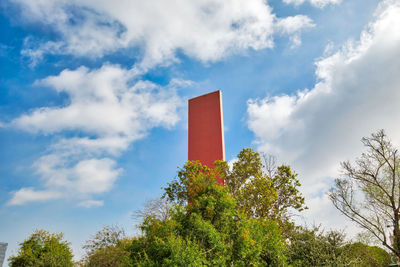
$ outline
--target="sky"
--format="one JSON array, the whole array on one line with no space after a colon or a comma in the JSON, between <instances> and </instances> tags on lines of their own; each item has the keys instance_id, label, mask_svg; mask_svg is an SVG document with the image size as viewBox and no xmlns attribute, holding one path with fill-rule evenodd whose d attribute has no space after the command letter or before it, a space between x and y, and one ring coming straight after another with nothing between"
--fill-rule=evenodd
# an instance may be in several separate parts
<instances>
[{"instance_id":1,"label":"sky","mask_svg":"<svg viewBox=\"0 0 400 267\"><path fill-rule=\"evenodd\" d=\"M0 241L9 243L7 257L13 253L21 242L35 229L46 229L52 232L62 232L71 244L77 259L83 254L82 244L105 225L121 225L130 234L134 234L136 223L131 216L146 200L159 197L163 186L174 178L178 166L182 166L187 158L187 99L217 90L222 90L224 119L226 160L233 161L241 149L247 147L276 156L280 163L289 164L298 174L309 209L296 219L299 223L320 224L326 229L335 228L353 232L358 229L334 208L326 194L340 173L340 161L355 159L364 150L359 139L383 128L395 145L400 143L400 26L400 2L395 0L194 0L190 1L88 0L3 0L0 5Z\"/></svg>"}]
</instances>

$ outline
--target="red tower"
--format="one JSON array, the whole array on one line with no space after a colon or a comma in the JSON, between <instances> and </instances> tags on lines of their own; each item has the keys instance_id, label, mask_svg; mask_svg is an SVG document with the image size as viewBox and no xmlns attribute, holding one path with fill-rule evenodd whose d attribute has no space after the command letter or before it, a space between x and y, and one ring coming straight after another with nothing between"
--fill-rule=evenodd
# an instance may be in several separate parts
<instances>
[{"instance_id":1,"label":"red tower","mask_svg":"<svg viewBox=\"0 0 400 267\"><path fill-rule=\"evenodd\" d=\"M215 167L213 164L215 160L225 160L224 137L223 121L222 102L222 94L220 90L190 99L188 105L188 126L189 130L188 137L188 160L192 161L194 160L198 160L203 164L211 168ZM222 180L217 182L223 183Z\"/></svg>"}]
</instances>

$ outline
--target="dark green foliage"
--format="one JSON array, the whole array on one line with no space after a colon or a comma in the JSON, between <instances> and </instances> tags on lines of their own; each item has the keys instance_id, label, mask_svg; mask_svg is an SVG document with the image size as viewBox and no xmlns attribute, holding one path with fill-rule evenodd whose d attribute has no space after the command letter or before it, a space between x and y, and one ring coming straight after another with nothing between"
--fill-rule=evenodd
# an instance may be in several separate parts
<instances>
[{"instance_id":1,"label":"dark green foliage","mask_svg":"<svg viewBox=\"0 0 400 267\"><path fill-rule=\"evenodd\" d=\"M12 256L8 259L10 267L69 267L74 265L72 260L73 256L68 242L63 240L63 233L56 234L52 234L44 230L35 230L33 234L29 238L22 242L16 256Z\"/></svg>"},{"instance_id":2,"label":"dark green foliage","mask_svg":"<svg viewBox=\"0 0 400 267\"><path fill-rule=\"evenodd\" d=\"M278 227L276 223L262 218L258 219L250 218L236 207L236 200L229 195L227 187L221 186L216 183L216 176L221 177L219 168L211 170L197 162L188 162L178 173L179 180L166 190L168 197L178 203L171 211L169 220L159 220L152 216L146 217L141 226L143 234L140 238L133 240L131 250L134 264L138 266L248 266L281 266L285 264L285 258L284 254L285 246ZM191 200L189 205L183 205L187 200Z\"/></svg>"}]
</instances>

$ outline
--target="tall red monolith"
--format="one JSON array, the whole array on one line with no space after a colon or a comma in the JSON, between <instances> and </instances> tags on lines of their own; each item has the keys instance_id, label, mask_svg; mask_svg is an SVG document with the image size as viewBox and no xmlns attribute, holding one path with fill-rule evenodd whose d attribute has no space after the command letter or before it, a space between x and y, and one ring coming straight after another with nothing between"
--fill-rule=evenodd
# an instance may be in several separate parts
<instances>
[{"instance_id":1,"label":"tall red monolith","mask_svg":"<svg viewBox=\"0 0 400 267\"><path fill-rule=\"evenodd\" d=\"M213 163L217 160L225 160L224 137L222 102L222 94L220 90L190 99L188 105L188 126L189 130L188 137L188 160L192 161L199 160L202 164L212 168L214 167ZM222 184L222 180L217 181Z\"/></svg>"}]
</instances>

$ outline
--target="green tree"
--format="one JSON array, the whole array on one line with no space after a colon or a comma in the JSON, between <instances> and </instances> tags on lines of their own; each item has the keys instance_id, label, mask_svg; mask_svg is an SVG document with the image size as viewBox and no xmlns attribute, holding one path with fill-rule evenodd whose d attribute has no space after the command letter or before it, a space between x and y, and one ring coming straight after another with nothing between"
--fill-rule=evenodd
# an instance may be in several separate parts
<instances>
[{"instance_id":1,"label":"green tree","mask_svg":"<svg viewBox=\"0 0 400 267\"><path fill-rule=\"evenodd\" d=\"M105 226L102 230L98 231L95 236L91 239L87 241L83 248L86 250L86 255L81 262L79 266L86 267L125 267L132 266L130 257L130 253L131 239L127 238L125 234L124 230L116 226Z\"/></svg>"},{"instance_id":2,"label":"green tree","mask_svg":"<svg viewBox=\"0 0 400 267\"><path fill-rule=\"evenodd\" d=\"M225 178L224 180L232 195L236 198L239 207L251 217L256 218L271 218L274 211L271 209L278 198L277 191L274 187L272 179L266 176L263 170L263 165L259 153L249 148L243 150L237 155L237 159L233 164L232 169L226 168Z\"/></svg>"},{"instance_id":3,"label":"green tree","mask_svg":"<svg viewBox=\"0 0 400 267\"><path fill-rule=\"evenodd\" d=\"M306 209L304 198L299 190L300 184L296 173L291 170L290 166L286 165L281 165L276 167L276 158L264 154L260 154L249 148L242 150L238 155L231 169L226 168L224 175L225 181L231 193L237 200L239 207L252 218L266 218L277 221L285 233L293 225L290 220L293 210L301 211Z\"/></svg>"},{"instance_id":4,"label":"green tree","mask_svg":"<svg viewBox=\"0 0 400 267\"><path fill-rule=\"evenodd\" d=\"M344 248L345 242L345 237L344 233L337 231L329 231L325 233L318 227L314 227L310 229L302 227L297 227L290 233L290 240L288 246L288 257L289 261L292 266L362 266L357 264L358 260L353 260L346 252Z\"/></svg>"},{"instance_id":5,"label":"green tree","mask_svg":"<svg viewBox=\"0 0 400 267\"><path fill-rule=\"evenodd\" d=\"M10 267L66 267L73 266L73 257L69 242L63 240L63 233L53 234L43 230L35 230L30 237L20 244L20 248L15 256L11 256L8 260Z\"/></svg>"},{"instance_id":6,"label":"green tree","mask_svg":"<svg viewBox=\"0 0 400 267\"><path fill-rule=\"evenodd\" d=\"M346 237L344 232L333 230L325 232L318 227L314 227L310 229L303 227L296 227L290 234L287 253L288 259L292 266L344 266L359 267L357 266L370 267L387 266L390 262L390 254L380 247L372 246L358 242L353 243L345 241Z\"/></svg>"},{"instance_id":7,"label":"green tree","mask_svg":"<svg viewBox=\"0 0 400 267\"><path fill-rule=\"evenodd\" d=\"M275 222L262 218L250 218L236 206L236 200L228 193L228 188L217 184L216 177L221 177L221 169L218 167L212 170L202 165L198 162L188 162L178 172L178 181L166 188L166 195L176 203L170 211L168 220L161 220L154 216L147 216L141 225L142 235L132 241L131 253L135 266L268 266L281 266L285 264L285 243Z\"/></svg>"},{"instance_id":8,"label":"green tree","mask_svg":"<svg viewBox=\"0 0 400 267\"><path fill-rule=\"evenodd\" d=\"M295 172L294 173L288 165L275 166L273 157L262 155L249 148L245 148L238 154L237 159L233 164L232 168L229 168L227 162L223 161L217 161L214 163L215 167L212 171L215 176L224 179L226 185L231 195L237 202L237 206L251 218L263 218L277 221L283 230L293 225L290 220L292 210L303 211L306 207L304 198L299 190L300 183ZM190 192L186 191L191 187L186 183L190 182L187 178L200 172L210 171L204 166L200 165L189 173L185 170L179 170L176 179L166 187L164 197L181 204L190 201Z\"/></svg>"},{"instance_id":9,"label":"green tree","mask_svg":"<svg viewBox=\"0 0 400 267\"><path fill-rule=\"evenodd\" d=\"M381 248L376 246L371 246L364 244L360 242L355 243L345 245L343 249L344 249L349 256L356 264L352 265L354 266L375 267L387 266L391 263L391 256L388 252Z\"/></svg>"},{"instance_id":10,"label":"green tree","mask_svg":"<svg viewBox=\"0 0 400 267\"><path fill-rule=\"evenodd\" d=\"M341 163L343 176L335 180L335 185L331 190L329 196L335 207L354 222L370 233L384 246L393 252L400 260L400 175L398 150L392 144L382 129L368 137L362 138L362 142L367 149L353 164L347 161Z\"/></svg>"}]
</instances>

